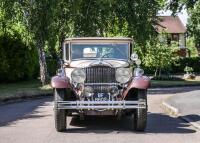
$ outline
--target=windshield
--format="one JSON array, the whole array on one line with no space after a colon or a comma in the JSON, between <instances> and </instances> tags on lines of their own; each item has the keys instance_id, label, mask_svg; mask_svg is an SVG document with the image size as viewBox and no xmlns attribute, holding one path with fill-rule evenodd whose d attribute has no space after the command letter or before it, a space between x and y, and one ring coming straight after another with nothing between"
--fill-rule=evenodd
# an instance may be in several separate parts
<instances>
[{"instance_id":1,"label":"windshield","mask_svg":"<svg viewBox=\"0 0 200 143\"><path fill-rule=\"evenodd\" d=\"M71 47L71 56L72 60L85 59L118 59L127 60L128 58L128 50L129 44L127 43L120 44L112 43L109 43L105 44L72 44Z\"/></svg>"}]
</instances>

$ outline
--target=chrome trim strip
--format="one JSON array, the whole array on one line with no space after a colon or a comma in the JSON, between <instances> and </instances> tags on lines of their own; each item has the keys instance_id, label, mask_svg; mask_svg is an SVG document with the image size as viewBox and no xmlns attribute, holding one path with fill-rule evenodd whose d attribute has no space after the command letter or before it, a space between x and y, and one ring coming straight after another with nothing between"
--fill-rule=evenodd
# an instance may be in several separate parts
<instances>
[{"instance_id":1,"label":"chrome trim strip","mask_svg":"<svg viewBox=\"0 0 200 143\"><path fill-rule=\"evenodd\" d=\"M120 83L85 83L83 84L87 86L88 84L88 86L95 85L114 85L112 86L116 85L120 85Z\"/></svg>"},{"instance_id":2,"label":"chrome trim strip","mask_svg":"<svg viewBox=\"0 0 200 143\"><path fill-rule=\"evenodd\" d=\"M124 101L58 101L57 104L57 108L60 109L78 109L76 110L85 109L131 109L146 108L146 102L142 101L128 101L122 100Z\"/></svg>"}]
</instances>

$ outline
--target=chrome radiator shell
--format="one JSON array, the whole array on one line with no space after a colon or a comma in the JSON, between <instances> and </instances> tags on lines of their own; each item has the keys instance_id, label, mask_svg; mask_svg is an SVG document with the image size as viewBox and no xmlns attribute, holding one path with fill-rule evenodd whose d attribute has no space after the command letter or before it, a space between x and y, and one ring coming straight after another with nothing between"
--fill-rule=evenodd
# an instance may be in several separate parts
<instances>
[{"instance_id":1,"label":"chrome radiator shell","mask_svg":"<svg viewBox=\"0 0 200 143\"><path fill-rule=\"evenodd\" d=\"M93 66L85 68L86 76L85 84L86 83L112 83L116 82L115 75L115 68L107 66Z\"/></svg>"},{"instance_id":2,"label":"chrome radiator shell","mask_svg":"<svg viewBox=\"0 0 200 143\"><path fill-rule=\"evenodd\" d=\"M116 83L117 83L115 76L115 71L116 69L112 67L106 66L93 66L85 68L84 68L86 75L85 85L90 85L94 90L94 92L99 93L108 93L110 88L111 87Z\"/></svg>"}]
</instances>

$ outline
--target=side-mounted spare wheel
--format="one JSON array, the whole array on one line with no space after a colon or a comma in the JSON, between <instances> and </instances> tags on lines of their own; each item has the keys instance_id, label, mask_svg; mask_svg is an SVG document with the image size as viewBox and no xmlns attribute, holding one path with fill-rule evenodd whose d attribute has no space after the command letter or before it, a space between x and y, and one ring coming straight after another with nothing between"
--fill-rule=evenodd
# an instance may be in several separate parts
<instances>
[{"instance_id":1,"label":"side-mounted spare wheel","mask_svg":"<svg viewBox=\"0 0 200 143\"><path fill-rule=\"evenodd\" d=\"M65 100L65 96L66 90L64 89L54 89L54 111L55 123L55 127L58 132L61 132L66 130L66 111L62 109L58 109L57 106L57 102L59 101L63 101Z\"/></svg>"}]
</instances>

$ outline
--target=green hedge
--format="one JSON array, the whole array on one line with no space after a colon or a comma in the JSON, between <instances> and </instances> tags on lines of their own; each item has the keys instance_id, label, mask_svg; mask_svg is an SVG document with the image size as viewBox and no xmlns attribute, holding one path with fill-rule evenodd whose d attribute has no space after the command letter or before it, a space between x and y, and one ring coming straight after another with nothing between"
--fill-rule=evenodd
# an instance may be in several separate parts
<instances>
[{"instance_id":1,"label":"green hedge","mask_svg":"<svg viewBox=\"0 0 200 143\"><path fill-rule=\"evenodd\" d=\"M55 75L58 68L59 68L58 61L55 57L55 59L53 58L48 58L50 57L46 58L47 65L48 71L50 77Z\"/></svg>"},{"instance_id":2,"label":"green hedge","mask_svg":"<svg viewBox=\"0 0 200 143\"><path fill-rule=\"evenodd\" d=\"M184 70L185 66L188 66L193 68L195 70L192 72L196 73L200 73L200 57L193 57L189 58L182 58L177 61L176 64L173 65L172 68L171 72L174 73L184 73Z\"/></svg>"},{"instance_id":3,"label":"green hedge","mask_svg":"<svg viewBox=\"0 0 200 143\"><path fill-rule=\"evenodd\" d=\"M34 78L38 73L38 62L37 53L35 49L36 48L31 48L24 44L21 39L13 36L7 35L2 35L4 36L0 36L0 82L12 82L29 79Z\"/></svg>"},{"instance_id":4,"label":"green hedge","mask_svg":"<svg viewBox=\"0 0 200 143\"><path fill-rule=\"evenodd\" d=\"M170 69L163 70L162 73L163 74L180 74L185 73L184 70L185 66L188 66L193 68L195 70L192 72L197 73L199 74L200 72L200 57L191 57L189 58L181 58L173 65L172 66ZM145 67L146 66L142 66L146 74L154 74L154 69Z\"/></svg>"}]
</instances>

